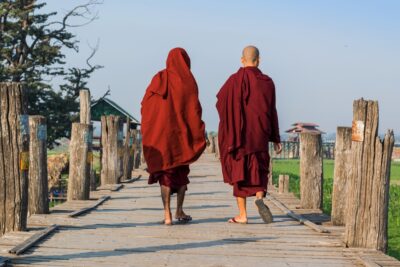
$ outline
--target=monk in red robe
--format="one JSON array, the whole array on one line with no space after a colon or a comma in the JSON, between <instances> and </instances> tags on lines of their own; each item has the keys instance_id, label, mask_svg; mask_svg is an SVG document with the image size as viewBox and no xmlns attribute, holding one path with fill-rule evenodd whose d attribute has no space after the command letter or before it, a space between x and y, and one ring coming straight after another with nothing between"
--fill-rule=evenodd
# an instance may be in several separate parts
<instances>
[{"instance_id":1,"label":"monk in red robe","mask_svg":"<svg viewBox=\"0 0 400 267\"><path fill-rule=\"evenodd\" d=\"M166 64L166 68L155 75L147 89L142 102L142 122L141 127L144 156L148 166L149 178L148 184L159 183L161 187L161 193L165 214L164 224L172 225L172 218L170 206L170 195L177 192L177 208L175 217L178 221L187 222L191 220L190 216L185 214L183 210L183 203L188 184L189 164L197 160L206 147L205 134L205 125L201 118L202 110L198 97L198 87L190 68L190 58L184 49L180 48L170 50Z\"/></svg>"},{"instance_id":2,"label":"monk in red robe","mask_svg":"<svg viewBox=\"0 0 400 267\"><path fill-rule=\"evenodd\" d=\"M218 137L224 182L228 183L233 186L233 194L237 199L239 215L230 219L229 223L247 223L246 198L252 196L256 196L255 202L261 217L265 223L271 223L273 218L269 208L264 204L263 199L266 193L268 181L269 155L269 142L273 142L275 151L280 154L282 148L280 140L274 83L271 78L261 72L258 67L260 61L258 48L249 45L243 50L243 54L241 59L243 66L227 80L217 95L217 108L220 119Z\"/></svg>"}]
</instances>

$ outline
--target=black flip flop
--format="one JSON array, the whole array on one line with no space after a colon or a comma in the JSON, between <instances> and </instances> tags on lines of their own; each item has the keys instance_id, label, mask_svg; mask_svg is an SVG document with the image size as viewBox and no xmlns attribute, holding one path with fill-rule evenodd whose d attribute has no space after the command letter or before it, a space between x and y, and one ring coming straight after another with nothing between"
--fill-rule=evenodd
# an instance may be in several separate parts
<instances>
[{"instance_id":1,"label":"black flip flop","mask_svg":"<svg viewBox=\"0 0 400 267\"><path fill-rule=\"evenodd\" d=\"M272 214L269 209L268 206L266 206L263 200L264 199L257 199L256 198L255 203L258 209L260 216L265 223L268 224L273 222L273 218Z\"/></svg>"},{"instance_id":2,"label":"black flip flop","mask_svg":"<svg viewBox=\"0 0 400 267\"><path fill-rule=\"evenodd\" d=\"M192 221L192 217L190 215L186 215L186 216L178 218L175 219L177 219L179 224L185 224L191 221Z\"/></svg>"}]
</instances>

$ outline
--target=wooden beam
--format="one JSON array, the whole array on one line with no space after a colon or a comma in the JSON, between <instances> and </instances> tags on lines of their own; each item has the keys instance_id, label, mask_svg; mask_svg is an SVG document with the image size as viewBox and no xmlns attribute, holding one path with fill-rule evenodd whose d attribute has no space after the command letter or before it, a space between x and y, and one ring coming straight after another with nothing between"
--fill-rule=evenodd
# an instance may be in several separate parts
<instances>
[{"instance_id":1,"label":"wooden beam","mask_svg":"<svg viewBox=\"0 0 400 267\"><path fill-rule=\"evenodd\" d=\"M58 225L51 225L45 229L35 234L26 240L22 243L16 246L9 251L9 253L19 255L23 254L26 251L34 245L40 241L53 232L57 229L58 229Z\"/></svg>"},{"instance_id":2,"label":"wooden beam","mask_svg":"<svg viewBox=\"0 0 400 267\"><path fill-rule=\"evenodd\" d=\"M118 191L123 187L123 184L106 184L108 185L103 185L97 188L97 190L103 190Z\"/></svg>"},{"instance_id":3,"label":"wooden beam","mask_svg":"<svg viewBox=\"0 0 400 267\"><path fill-rule=\"evenodd\" d=\"M97 208L99 206L104 202L111 198L109 197L111 196L104 196L102 197L92 205L88 207L84 208L81 209L73 212L67 215L70 217L76 217L89 212L90 211Z\"/></svg>"},{"instance_id":4,"label":"wooden beam","mask_svg":"<svg viewBox=\"0 0 400 267\"><path fill-rule=\"evenodd\" d=\"M267 195L266 198L270 201L277 207L283 211L286 215L300 222L300 224L303 224L320 233L330 233L330 231L312 222L300 215L295 213L291 210L287 208L284 204L271 195Z\"/></svg>"},{"instance_id":5,"label":"wooden beam","mask_svg":"<svg viewBox=\"0 0 400 267\"><path fill-rule=\"evenodd\" d=\"M133 178L123 181L120 182L122 183L130 183L135 182L141 179L142 175L138 175L138 177Z\"/></svg>"}]
</instances>

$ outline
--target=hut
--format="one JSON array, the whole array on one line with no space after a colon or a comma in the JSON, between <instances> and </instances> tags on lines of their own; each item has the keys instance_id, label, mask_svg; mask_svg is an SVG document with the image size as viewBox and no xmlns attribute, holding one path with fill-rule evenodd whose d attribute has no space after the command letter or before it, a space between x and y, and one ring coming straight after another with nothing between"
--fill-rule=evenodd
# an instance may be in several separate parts
<instances>
[{"instance_id":1,"label":"hut","mask_svg":"<svg viewBox=\"0 0 400 267\"><path fill-rule=\"evenodd\" d=\"M298 134L301 133L309 133L322 134L326 133L324 132L319 129L318 130L319 125L312 123L297 122L291 125L293 127L285 131L286 133L290 134L289 138L289 142L290 141L298 142Z\"/></svg>"},{"instance_id":2,"label":"hut","mask_svg":"<svg viewBox=\"0 0 400 267\"><path fill-rule=\"evenodd\" d=\"M122 118L129 118L131 122L130 127L130 129L137 129L140 124L140 122L135 118L132 115L109 98L103 97L98 100L92 104L91 109L91 117L93 121L101 121L101 116L108 115L116 115L121 117Z\"/></svg>"}]
</instances>

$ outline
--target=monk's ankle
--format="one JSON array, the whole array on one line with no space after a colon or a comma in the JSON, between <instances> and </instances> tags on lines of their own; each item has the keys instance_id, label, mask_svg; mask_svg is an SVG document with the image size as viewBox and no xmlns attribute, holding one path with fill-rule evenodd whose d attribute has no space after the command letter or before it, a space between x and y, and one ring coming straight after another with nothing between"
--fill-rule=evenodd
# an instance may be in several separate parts
<instances>
[{"instance_id":1,"label":"monk's ankle","mask_svg":"<svg viewBox=\"0 0 400 267\"><path fill-rule=\"evenodd\" d=\"M178 209L175 214L175 217L178 218L186 216L186 215L183 210L178 211Z\"/></svg>"}]
</instances>

